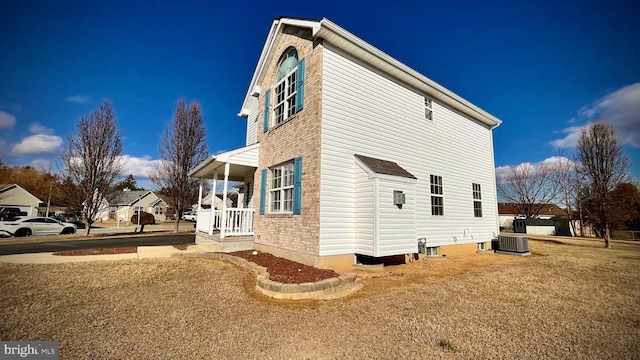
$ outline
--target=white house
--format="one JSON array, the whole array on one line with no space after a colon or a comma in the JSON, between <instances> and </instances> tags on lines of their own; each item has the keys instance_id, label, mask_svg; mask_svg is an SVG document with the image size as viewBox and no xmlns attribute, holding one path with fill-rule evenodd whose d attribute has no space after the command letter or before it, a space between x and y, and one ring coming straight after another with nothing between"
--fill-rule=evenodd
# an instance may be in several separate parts
<instances>
[{"instance_id":1,"label":"white house","mask_svg":"<svg viewBox=\"0 0 640 360\"><path fill-rule=\"evenodd\" d=\"M39 215L39 207L46 205L38 198L17 184L6 184L4 185L0 184L0 208L7 207L18 208L23 212L27 213L27 216L35 216ZM42 215L46 212L43 208Z\"/></svg>"},{"instance_id":2,"label":"white house","mask_svg":"<svg viewBox=\"0 0 640 360\"><path fill-rule=\"evenodd\" d=\"M129 221L133 215L140 211L147 212L153 214L156 222L162 222L166 220L167 204L163 199L156 195L153 191L145 190L133 190L125 189L125 190L117 192L111 196L110 205L111 212L116 219L122 219L122 221Z\"/></svg>"},{"instance_id":3,"label":"white house","mask_svg":"<svg viewBox=\"0 0 640 360\"><path fill-rule=\"evenodd\" d=\"M215 190L218 181L245 183L246 208L201 209L198 214L196 241L222 251L238 249L241 243L235 236L245 236L242 246L265 251L317 267L342 268L351 266L359 255L379 257L416 253L422 240L431 253L450 254L488 247L499 231L494 166L492 130L500 124L500 120L326 19L316 20L278 18L273 21L238 115L247 121L246 143L243 147L210 157L191 171L190 176L206 181L213 178Z\"/></svg>"}]
</instances>

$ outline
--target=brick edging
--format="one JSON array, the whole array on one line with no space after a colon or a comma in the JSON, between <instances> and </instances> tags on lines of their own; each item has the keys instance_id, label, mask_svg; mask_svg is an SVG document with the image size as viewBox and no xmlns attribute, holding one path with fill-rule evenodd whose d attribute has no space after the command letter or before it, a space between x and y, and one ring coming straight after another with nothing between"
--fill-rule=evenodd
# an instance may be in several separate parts
<instances>
[{"instance_id":1,"label":"brick edging","mask_svg":"<svg viewBox=\"0 0 640 360\"><path fill-rule=\"evenodd\" d=\"M356 273L352 272L336 277L327 279L312 283L292 284L277 282L269 279L269 274L265 268L243 258L221 253L204 252L200 253L175 254L171 257L201 257L228 261L238 266L249 269L256 274L256 290L265 295L275 299L302 300L308 299L327 300L341 298L360 290L363 286L357 279Z\"/></svg>"}]
</instances>

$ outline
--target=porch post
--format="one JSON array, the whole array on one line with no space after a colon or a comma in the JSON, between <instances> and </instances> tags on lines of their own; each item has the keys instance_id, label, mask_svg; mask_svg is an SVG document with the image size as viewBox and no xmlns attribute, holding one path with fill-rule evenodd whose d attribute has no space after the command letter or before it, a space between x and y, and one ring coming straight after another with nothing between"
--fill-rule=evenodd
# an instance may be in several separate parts
<instances>
[{"instance_id":1,"label":"porch post","mask_svg":"<svg viewBox=\"0 0 640 360\"><path fill-rule=\"evenodd\" d=\"M224 180L223 195L223 199L221 222L220 238L222 239L225 237L226 227L226 222L227 212L226 214L227 206L227 193L228 179L230 167L230 163L226 161L225 165Z\"/></svg>"},{"instance_id":2,"label":"porch post","mask_svg":"<svg viewBox=\"0 0 640 360\"><path fill-rule=\"evenodd\" d=\"M198 204L198 210L199 212L202 207L202 199L203 185L203 181L202 178L199 182L199 187Z\"/></svg>"},{"instance_id":3,"label":"porch post","mask_svg":"<svg viewBox=\"0 0 640 360\"><path fill-rule=\"evenodd\" d=\"M212 192L211 205L210 220L209 231L209 235L213 235L213 231L215 226L215 195L217 183L218 174L216 170L214 173L213 179Z\"/></svg>"}]
</instances>

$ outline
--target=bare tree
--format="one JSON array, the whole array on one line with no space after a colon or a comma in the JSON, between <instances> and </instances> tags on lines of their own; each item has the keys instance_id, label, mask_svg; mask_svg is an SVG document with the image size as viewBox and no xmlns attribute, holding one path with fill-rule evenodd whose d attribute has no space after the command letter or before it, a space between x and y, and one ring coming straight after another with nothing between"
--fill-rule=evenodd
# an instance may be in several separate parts
<instances>
[{"instance_id":1,"label":"bare tree","mask_svg":"<svg viewBox=\"0 0 640 360\"><path fill-rule=\"evenodd\" d=\"M107 100L103 100L97 109L88 115L83 115L77 123L77 131L66 136L67 146L62 153L62 157L67 175L81 193L83 197L86 226L85 234L89 235L91 226L99 212L103 211L107 205L106 198L112 191L122 171L123 165L120 159L122 151L122 135L116 127L116 116L112 106Z\"/></svg>"},{"instance_id":2,"label":"bare tree","mask_svg":"<svg viewBox=\"0 0 640 360\"><path fill-rule=\"evenodd\" d=\"M577 235L577 231L575 221L575 212L577 208L579 214L581 213L580 200L580 191L583 184L582 178L577 170L576 163L565 157L559 156L557 161L554 167L555 175L558 187L558 202L564 205L566 215L574 236ZM580 220L579 230L582 231L583 227L581 216L577 216Z\"/></svg>"},{"instance_id":3,"label":"bare tree","mask_svg":"<svg viewBox=\"0 0 640 360\"><path fill-rule=\"evenodd\" d=\"M611 191L617 186L628 179L627 171L629 166L629 160L622 152L622 145L618 143L615 130L612 126L601 121L593 123L581 131L576 147L576 158L580 165L579 169L590 189L591 199L594 203L592 218L597 220L606 247L611 248L609 225L610 221L609 217L611 198Z\"/></svg>"},{"instance_id":4,"label":"bare tree","mask_svg":"<svg viewBox=\"0 0 640 360\"><path fill-rule=\"evenodd\" d=\"M173 120L166 126L159 150L161 160L158 166L149 177L167 198L171 206L175 207L176 215L176 220L174 232L178 232L180 218L185 207L190 206L195 200L198 185L197 180L189 178L188 172L207 158L208 152L206 142L206 131L198 102L187 104L183 98L176 103Z\"/></svg>"},{"instance_id":5,"label":"bare tree","mask_svg":"<svg viewBox=\"0 0 640 360\"><path fill-rule=\"evenodd\" d=\"M556 172L554 166L547 163L541 163L534 166L529 163L525 163L514 167L510 167L506 174L497 181L497 189L500 196L507 202L513 203L517 207L519 214L526 216L528 218L534 218L538 216L545 206L557 198L560 188Z\"/></svg>"}]
</instances>

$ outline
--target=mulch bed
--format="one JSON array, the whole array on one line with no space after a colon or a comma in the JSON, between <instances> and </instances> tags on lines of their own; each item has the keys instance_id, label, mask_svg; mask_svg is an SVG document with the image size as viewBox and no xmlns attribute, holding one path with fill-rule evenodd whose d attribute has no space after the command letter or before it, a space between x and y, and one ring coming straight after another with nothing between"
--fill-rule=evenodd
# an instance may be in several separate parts
<instances>
[{"instance_id":1,"label":"mulch bed","mask_svg":"<svg viewBox=\"0 0 640 360\"><path fill-rule=\"evenodd\" d=\"M258 252L254 256L254 250L248 250L229 253L231 255L243 258L266 268L270 275L271 280L282 283L298 284L308 282L315 282L339 276L340 275L332 270L320 269L309 266L286 259L278 257L268 253ZM88 249L54 252L53 255L66 256L74 256L97 255L116 254L137 253L137 247L125 247L121 248ZM194 243L172 245L177 249L182 250L186 250L188 246L196 244Z\"/></svg>"},{"instance_id":2,"label":"mulch bed","mask_svg":"<svg viewBox=\"0 0 640 360\"><path fill-rule=\"evenodd\" d=\"M320 269L298 263L293 261L278 257L268 253L258 252L254 256L254 250L248 250L229 253L231 255L243 258L266 268L269 273L269 278L273 281L284 283L298 284L308 282L315 282L339 276L334 270Z\"/></svg>"},{"instance_id":3,"label":"mulch bed","mask_svg":"<svg viewBox=\"0 0 640 360\"><path fill-rule=\"evenodd\" d=\"M75 250L54 252L53 255L66 256L74 256L97 255L118 254L137 253L137 247L124 247L122 248L113 248L95 249L91 249Z\"/></svg>"}]
</instances>

